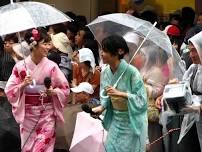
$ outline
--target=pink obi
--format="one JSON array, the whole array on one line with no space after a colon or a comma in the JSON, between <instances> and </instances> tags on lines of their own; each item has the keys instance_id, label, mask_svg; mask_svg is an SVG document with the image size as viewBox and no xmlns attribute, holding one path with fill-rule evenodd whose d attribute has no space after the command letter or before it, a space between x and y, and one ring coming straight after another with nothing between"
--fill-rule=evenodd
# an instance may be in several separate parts
<instances>
[{"instance_id":1,"label":"pink obi","mask_svg":"<svg viewBox=\"0 0 202 152\"><path fill-rule=\"evenodd\" d=\"M47 97L43 97L39 94L27 94L26 92L25 97L25 103L27 104L40 105L44 103L48 103L51 102L51 98L46 96Z\"/></svg>"}]
</instances>

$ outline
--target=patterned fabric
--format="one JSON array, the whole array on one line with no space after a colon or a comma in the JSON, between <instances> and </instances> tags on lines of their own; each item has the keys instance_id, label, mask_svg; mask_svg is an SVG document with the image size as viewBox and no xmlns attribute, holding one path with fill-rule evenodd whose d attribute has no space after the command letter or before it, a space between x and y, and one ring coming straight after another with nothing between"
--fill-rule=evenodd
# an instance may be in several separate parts
<instances>
[{"instance_id":1,"label":"patterned fabric","mask_svg":"<svg viewBox=\"0 0 202 152\"><path fill-rule=\"evenodd\" d=\"M121 61L115 73L113 74L109 66L102 72L101 77L101 90L110 85L113 86L121 74L125 71L124 75L122 77L118 84L117 89L124 92L128 92L128 98L127 102L128 108L128 112L116 112L112 107L111 101L108 97L108 99L101 98L101 104L106 108L106 112L104 117L103 124L105 129L108 130L108 135L106 144L106 148L110 150L106 152L119 152L121 151L126 152L128 150L133 150L134 147L136 152L141 152L145 151L146 139L148 123L147 116L147 97L143 82L139 73L135 67L129 65L126 71L124 70L128 65L125 60L121 60ZM120 138L121 140L116 139L116 137ZM127 147L126 150L123 148ZM123 140L123 142L120 141Z\"/></svg>"},{"instance_id":2,"label":"patterned fabric","mask_svg":"<svg viewBox=\"0 0 202 152\"><path fill-rule=\"evenodd\" d=\"M55 138L55 119L53 107L51 104L44 104L44 108L41 104L41 106L25 105L25 112L26 112L25 116L25 120L20 126L21 142L22 152L52 152L54 148Z\"/></svg>"},{"instance_id":3,"label":"patterned fabric","mask_svg":"<svg viewBox=\"0 0 202 152\"><path fill-rule=\"evenodd\" d=\"M52 152L54 147L55 139L55 134L54 136L55 128L55 123L59 121L64 123L63 110L64 107L67 103L67 98L69 91L68 83L64 75L56 64L45 57L37 65L32 61L30 55L24 61L20 61L14 66L13 71L7 83L5 90L8 99L12 106L12 111L14 116L16 120L20 125L20 129L22 148L22 152L37 152L39 151ZM37 93L35 91L41 90L39 86L44 85L44 80L47 76L51 78L51 86L53 87L56 94L50 97L51 102L49 103L45 102L45 96L41 95L38 99L38 103L36 105L37 99L33 94L34 100L27 98L29 94L25 93ZM21 88L21 84L26 74L26 70L28 70L30 75L36 83L36 85L30 91L26 86L26 90ZM24 62L26 62L26 68L25 70ZM30 102L27 100L33 100Z\"/></svg>"},{"instance_id":4,"label":"patterned fabric","mask_svg":"<svg viewBox=\"0 0 202 152\"><path fill-rule=\"evenodd\" d=\"M126 112L121 112L117 110L113 110L113 112L114 116L110 127L108 131L108 135L106 141L106 151L109 152L135 152L135 141L137 140L138 136L135 136L131 127L128 127L132 125L131 124L129 119L129 115L128 111Z\"/></svg>"}]
</instances>

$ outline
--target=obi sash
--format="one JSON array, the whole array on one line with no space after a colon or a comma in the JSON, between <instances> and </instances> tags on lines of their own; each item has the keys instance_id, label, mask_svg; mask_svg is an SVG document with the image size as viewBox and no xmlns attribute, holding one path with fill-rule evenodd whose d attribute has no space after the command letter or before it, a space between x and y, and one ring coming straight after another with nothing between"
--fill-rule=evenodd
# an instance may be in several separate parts
<instances>
[{"instance_id":1,"label":"obi sash","mask_svg":"<svg viewBox=\"0 0 202 152\"><path fill-rule=\"evenodd\" d=\"M128 111L128 108L127 99L122 97L114 96L109 97L111 98L111 101L113 109L121 111Z\"/></svg>"},{"instance_id":2,"label":"obi sash","mask_svg":"<svg viewBox=\"0 0 202 152\"><path fill-rule=\"evenodd\" d=\"M26 86L25 89L25 102L26 104L39 105L43 105L43 103L47 103L51 102L51 98L47 96L46 92L45 94L46 89L44 85L37 85L33 86Z\"/></svg>"}]
</instances>

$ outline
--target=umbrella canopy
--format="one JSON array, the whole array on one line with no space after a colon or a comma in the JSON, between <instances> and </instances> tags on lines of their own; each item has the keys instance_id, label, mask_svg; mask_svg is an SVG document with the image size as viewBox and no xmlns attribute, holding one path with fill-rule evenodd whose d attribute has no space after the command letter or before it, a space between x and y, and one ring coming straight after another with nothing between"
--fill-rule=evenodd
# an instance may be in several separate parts
<instances>
[{"instance_id":1,"label":"umbrella canopy","mask_svg":"<svg viewBox=\"0 0 202 152\"><path fill-rule=\"evenodd\" d=\"M13 3L0 7L0 35L4 35L12 33L14 33L33 28L46 26L59 23L70 21L72 20L71 18L67 16L63 13L50 5L38 2L19 2L17 3Z\"/></svg>"},{"instance_id":2,"label":"umbrella canopy","mask_svg":"<svg viewBox=\"0 0 202 152\"><path fill-rule=\"evenodd\" d=\"M123 36L126 34L131 33L135 33L136 37L139 37L139 41L135 40L138 45L141 39L142 40L148 34L151 29L152 25L150 22L137 18L128 14L122 13L115 13L113 14L112 14L100 16L93 21L87 25L93 33L96 39L101 43L102 40L106 37L113 34L117 34ZM169 39L167 35L163 32L156 28L153 28L147 39L151 41L155 44L168 52L171 52L172 50L171 44Z\"/></svg>"},{"instance_id":3,"label":"umbrella canopy","mask_svg":"<svg viewBox=\"0 0 202 152\"><path fill-rule=\"evenodd\" d=\"M172 46L169 38L166 33L156 28L149 22L135 17L128 14L120 13L111 14L100 16L93 21L87 25L90 29L99 43L101 44L102 40L107 37L115 34L123 37L126 41L128 45L129 49L128 59L129 63L135 66L140 72L143 78L148 79L151 84L155 86L162 86L166 84L170 78L176 77L181 79L183 74L184 70L180 57L176 51ZM126 70L125 70L119 78L114 86L115 88L122 76Z\"/></svg>"},{"instance_id":4,"label":"umbrella canopy","mask_svg":"<svg viewBox=\"0 0 202 152\"><path fill-rule=\"evenodd\" d=\"M100 121L89 116L90 115L84 112L81 112L77 114L76 126L75 127L74 134L71 145L70 150L70 152L79 152L83 151L90 152L103 152L104 150L104 140L106 136L106 132L104 130Z\"/></svg>"}]
</instances>

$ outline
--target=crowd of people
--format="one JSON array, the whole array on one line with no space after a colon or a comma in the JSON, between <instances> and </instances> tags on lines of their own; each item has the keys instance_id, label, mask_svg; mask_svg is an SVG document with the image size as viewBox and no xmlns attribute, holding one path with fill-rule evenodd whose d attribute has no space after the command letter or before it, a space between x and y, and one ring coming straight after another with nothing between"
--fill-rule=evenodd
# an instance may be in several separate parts
<instances>
[{"instance_id":1,"label":"crowd of people","mask_svg":"<svg viewBox=\"0 0 202 152\"><path fill-rule=\"evenodd\" d=\"M82 111L81 104L88 104L92 109L92 117L97 118L104 113L103 126L107 131L107 137L104 145L106 152L142 152L146 151L151 152L200 152L202 148L201 125L201 117L191 128L179 144L177 142L180 132L173 132L166 138L151 145L150 143L162 136L164 132L162 125L159 121L163 104L163 95L164 87L170 83L179 83L180 78L170 77L169 65L170 59L168 55L164 53L159 53L158 47L153 50L141 52L150 54L148 59L144 59L142 54L137 54L133 65L128 64L126 58L130 51L127 41L128 36L112 35L105 37L100 45L90 30L87 26L87 22L84 16L78 16L71 12L65 13L75 21L52 25L45 27L41 27L3 36L0 40L0 112L1 116L0 121L0 132L0 151L16 152L19 151L26 152L30 151L34 152L43 151L69 151L75 127L77 113ZM181 56L183 76L180 80L189 80L192 94L198 97L202 101L201 95L202 95L201 65L202 59L202 14L196 15L193 9L189 7L185 7L170 15L169 21L162 22L154 10L146 10L142 13L138 13L133 10L127 12L131 15L153 23L156 21L159 23L157 27L168 35L173 48L177 50L177 56ZM179 116L170 116L166 126L167 130L180 127L183 119L183 115ZM188 110L199 114L202 110L201 106L190 106ZM115 88L113 86L122 74L122 79ZM147 69L142 70L142 66L144 62L148 65ZM103 90L108 97L104 98L100 94Z\"/></svg>"}]
</instances>

